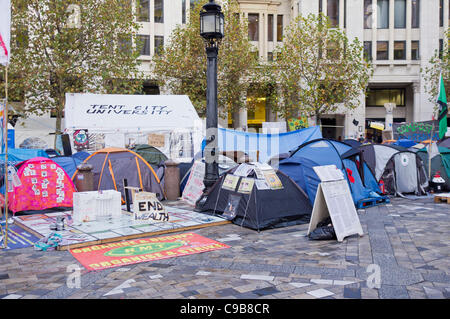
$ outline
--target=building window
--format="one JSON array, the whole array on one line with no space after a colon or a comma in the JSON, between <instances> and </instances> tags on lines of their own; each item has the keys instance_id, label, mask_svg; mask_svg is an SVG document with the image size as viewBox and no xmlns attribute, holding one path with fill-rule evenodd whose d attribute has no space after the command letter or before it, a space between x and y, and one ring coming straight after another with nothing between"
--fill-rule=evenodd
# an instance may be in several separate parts
<instances>
[{"instance_id":1,"label":"building window","mask_svg":"<svg viewBox=\"0 0 450 319\"><path fill-rule=\"evenodd\" d=\"M371 61L372 59L372 42L370 41L364 41L364 55L368 61Z\"/></svg>"},{"instance_id":2,"label":"building window","mask_svg":"<svg viewBox=\"0 0 450 319\"><path fill-rule=\"evenodd\" d=\"M162 53L162 50L164 46L164 36L155 36L154 39L155 50L155 54L159 55L160 54Z\"/></svg>"},{"instance_id":3,"label":"building window","mask_svg":"<svg viewBox=\"0 0 450 319\"><path fill-rule=\"evenodd\" d=\"M388 60L389 58L389 53L388 55L389 49L388 51L389 46L389 42L387 41L377 41L377 60Z\"/></svg>"},{"instance_id":4,"label":"building window","mask_svg":"<svg viewBox=\"0 0 450 319\"><path fill-rule=\"evenodd\" d=\"M368 88L366 95L366 107L384 107L384 103L394 103L398 106L405 106L405 88L391 89L380 89Z\"/></svg>"},{"instance_id":5,"label":"building window","mask_svg":"<svg viewBox=\"0 0 450 319\"><path fill-rule=\"evenodd\" d=\"M149 0L141 0L139 1L138 14L138 21L141 22L150 22L150 7Z\"/></svg>"},{"instance_id":6,"label":"building window","mask_svg":"<svg viewBox=\"0 0 450 319\"><path fill-rule=\"evenodd\" d=\"M186 0L182 0L182 23L185 24L186 22Z\"/></svg>"},{"instance_id":7,"label":"building window","mask_svg":"<svg viewBox=\"0 0 450 319\"><path fill-rule=\"evenodd\" d=\"M274 18L273 14L269 14L268 17L268 41L273 41L274 22Z\"/></svg>"},{"instance_id":8,"label":"building window","mask_svg":"<svg viewBox=\"0 0 450 319\"><path fill-rule=\"evenodd\" d=\"M443 39L439 39L439 58L442 59L443 55Z\"/></svg>"},{"instance_id":9,"label":"building window","mask_svg":"<svg viewBox=\"0 0 450 319\"><path fill-rule=\"evenodd\" d=\"M405 60L406 58L406 42L404 41L394 41L394 60Z\"/></svg>"},{"instance_id":10,"label":"building window","mask_svg":"<svg viewBox=\"0 0 450 319\"><path fill-rule=\"evenodd\" d=\"M367 29L371 29L372 27L372 20L373 16L372 15L373 13L372 0L364 0L364 28Z\"/></svg>"},{"instance_id":11,"label":"building window","mask_svg":"<svg viewBox=\"0 0 450 319\"><path fill-rule=\"evenodd\" d=\"M414 60L418 60L420 59L419 42L420 41L411 41L411 59Z\"/></svg>"},{"instance_id":12,"label":"building window","mask_svg":"<svg viewBox=\"0 0 450 319\"><path fill-rule=\"evenodd\" d=\"M283 15L277 15L277 40L278 42L282 42L283 36Z\"/></svg>"},{"instance_id":13,"label":"building window","mask_svg":"<svg viewBox=\"0 0 450 319\"><path fill-rule=\"evenodd\" d=\"M157 23L164 23L164 1L162 0L154 0L154 22Z\"/></svg>"},{"instance_id":14,"label":"building window","mask_svg":"<svg viewBox=\"0 0 450 319\"><path fill-rule=\"evenodd\" d=\"M268 52L268 56L267 59L269 62L273 62L273 52Z\"/></svg>"},{"instance_id":15,"label":"building window","mask_svg":"<svg viewBox=\"0 0 450 319\"><path fill-rule=\"evenodd\" d=\"M331 26L334 27L338 27L339 25L339 0L328 0L327 3L327 15L330 20Z\"/></svg>"},{"instance_id":16,"label":"building window","mask_svg":"<svg viewBox=\"0 0 450 319\"><path fill-rule=\"evenodd\" d=\"M440 0L439 17L439 23L440 27L443 27L443 22L444 6L444 1L442 0Z\"/></svg>"},{"instance_id":17,"label":"building window","mask_svg":"<svg viewBox=\"0 0 450 319\"><path fill-rule=\"evenodd\" d=\"M420 26L420 0L412 0L412 8L411 15L412 13L411 22L411 27L414 28L419 28Z\"/></svg>"},{"instance_id":18,"label":"building window","mask_svg":"<svg viewBox=\"0 0 450 319\"><path fill-rule=\"evenodd\" d=\"M322 0L318 0L319 4L319 13L322 13L323 12L322 5Z\"/></svg>"},{"instance_id":19,"label":"building window","mask_svg":"<svg viewBox=\"0 0 450 319\"><path fill-rule=\"evenodd\" d=\"M140 49L140 54L142 55L146 55L146 56L150 55L150 36L148 35L138 35L139 45L141 46Z\"/></svg>"},{"instance_id":20,"label":"building window","mask_svg":"<svg viewBox=\"0 0 450 319\"><path fill-rule=\"evenodd\" d=\"M259 41L259 14L248 14L248 28L249 40L252 41Z\"/></svg>"},{"instance_id":21,"label":"building window","mask_svg":"<svg viewBox=\"0 0 450 319\"><path fill-rule=\"evenodd\" d=\"M389 28L389 0L378 0L377 3L377 28L381 29L385 29Z\"/></svg>"},{"instance_id":22,"label":"building window","mask_svg":"<svg viewBox=\"0 0 450 319\"><path fill-rule=\"evenodd\" d=\"M395 0L394 7L394 15L395 13L394 20L394 27L397 28L406 28L406 0Z\"/></svg>"}]
</instances>

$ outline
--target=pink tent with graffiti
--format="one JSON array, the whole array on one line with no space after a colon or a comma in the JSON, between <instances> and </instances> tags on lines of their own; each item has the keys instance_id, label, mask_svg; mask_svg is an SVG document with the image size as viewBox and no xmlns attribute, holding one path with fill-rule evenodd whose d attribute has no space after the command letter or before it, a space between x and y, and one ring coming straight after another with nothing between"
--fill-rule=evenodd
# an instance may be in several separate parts
<instances>
[{"instance_id":1,"label":"pink tent with graffiti","mask_svg":"<svg viewBox=\"0 0 450 319\"><path fill-rule=\"evenodd\" d=\"M20 163L15 167L19 169L17 173L22 185L18 187L14 187L13 191L9 192L9 209L14 213L19 211L36 210L40 210L58 207L73 207L73 194L76 190L71 179L63 169L56 163L49 158L37 157Z\"/></svg>"}]
</instances>

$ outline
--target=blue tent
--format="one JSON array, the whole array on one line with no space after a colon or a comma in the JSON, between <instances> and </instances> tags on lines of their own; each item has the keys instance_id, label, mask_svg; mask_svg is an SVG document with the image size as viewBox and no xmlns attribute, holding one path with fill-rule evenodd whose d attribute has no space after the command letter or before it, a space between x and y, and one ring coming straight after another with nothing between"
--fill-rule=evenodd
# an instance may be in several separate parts
<instances>
[{"instance_id":1,"label":"blue tent","mask_svg":"<svg viewBox=\"0 0 450 319\"><path fill-rule=\"evenodd\" d=\"M280 154L288 152L307 142L317 139L322 138L322 135L319 126L310 127L286 133L272 134L266 134L238 131L222 128L218 128L218 146L219 150L224 152L235 151L243 151L256 161L263 163L267 162L271 158ZM205 146L205 141L202 142L202 151Z\"/></svg>"},{"instance_id":2,"label":"blue tent","mask_svg":"<svg viewBox=\"0 0 450 319\"><path fill-rule=\"evenodd\" d=\"M314 171L313 166L334 165L343 172L349 184L349 185L355 205L360 200L368 198L372 196L371 192L379 192L379 187L368 166L360 162L358 150L347 144L338 141L327 139L318 139L299 146L288 158L280 161L279 165L279 169L293 179L307 194L312 204L314 203L317 190L320 180ZM363 173L361 178L360 170Z\"/></svg>"},{"instance_id":3,"label":"blue tent","mask_svg":"<svg viewBox=\"0 0 450 319\"><path fill-rule=\"evenodd\" d=\"M63 170L68 174L68 176L72 178L76 170L78 165L82 163L90 154L86 152L78 152L70 156L57 156L50 158L64 169Z\"/></svg>"}]
</instances>

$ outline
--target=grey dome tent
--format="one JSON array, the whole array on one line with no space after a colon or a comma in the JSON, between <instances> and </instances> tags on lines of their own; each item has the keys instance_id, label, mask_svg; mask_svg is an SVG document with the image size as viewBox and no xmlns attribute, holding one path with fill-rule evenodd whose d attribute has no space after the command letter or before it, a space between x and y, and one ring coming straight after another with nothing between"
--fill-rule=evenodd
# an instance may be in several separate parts
<instances>
[{"instance_id":1,"label":"grey dome tent","mask_svg":"<svg viewBox=\"0 0 450 319\"><path fill-rule=\"evenodd\" d=\"M305 192L299 187L286 175L278 170L276 174L283 185L283 189L259 189L254 185L250 194L245 194L237 191L243 178L239 176L239 180L234 191L222 188L223 180L229 175L236 171L236 167L223 174L213 186L204 201L200 199L198 203L199 210L204 213L223 215L227 208L234 204L236 216L232 219L232 223L259 231L265 229L282 227L300 224L309 223L312 210L312 206ZM253 172L248 176L256 178L255 173Z\"/></svg>"},{"instance_id":2,"label":"grey dome tent","mask_svg":"<svg viewBox=\"0 0 450 319\"><path fill-rule=\"evenodd\" d=\"M388 194L403 196L404 193L413 193L417 195L422 195L426 194L425 189L428 185L428 180L423 162L421 158L416 153L404 148L390 145L380 144L370 144L368 145L363 145L359 147L363 161L367 164L373 173L377 182L383 181L385 189Z\"/></svg>"}]
</instances>

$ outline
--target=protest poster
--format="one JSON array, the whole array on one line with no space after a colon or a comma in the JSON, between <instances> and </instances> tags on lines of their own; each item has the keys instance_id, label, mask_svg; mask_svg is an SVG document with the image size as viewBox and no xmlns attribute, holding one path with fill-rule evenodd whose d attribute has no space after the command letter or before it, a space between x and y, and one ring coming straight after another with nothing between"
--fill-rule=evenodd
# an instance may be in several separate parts
<instances>
[{"instance_id":1,"label":"protest poster","mask_svg":"<svg viewBox=\"0 0 450 319\"><path fill-rule=\"evenodd\" d=\"M200 198L203 193L204 187L205 187L203 182L205 171L205 163L199 161L195 161L191 169L190 175L182 194L182 198L190 204L195 206L196 201Z\"/></svg>"},{"instance_id":2,"label":"protest poster","mask_svg":"<svg viewBox=\"0 0 450 319\"><path fill-rule=\"evenodd\" d=\"M239 180L239 176L236 176L232 174L227 174L222 185L222 188L225 189L233 191L235 191L237 185Z\"/></svg>"},{"instance_id":3,"label":"protest poster","mask_svg":"<svg viewBox=\"0 0 450 319\"><path fill-rule=\"evenodd\" d=\"M283 186L281 181L274 170L265 170L267 171L263 171L264 176L266 181L270 188L270 189L274 190L283 189Z\"/></svg>"},{"instance_id":4,"label":"protest poster","mask_svg":"<svg viewBox=\"0 0 450 319\"><path fill-rule=\"evenodd\" d=\"M145 192L139 192L135 194L133 200L134 220L145 223L152 222L165 222L169 221L169 216L161 202L157 198L155 193Z\"/></svg>"},{"instance_id":5,"label":"protest poster","mask_svg":"<svg viewBox=\"0 0 450 319\"><path fill-rule=\"evenodd\" d=\"M237 192L245 194L250 194L252 191L254 185L255 179L251 178L242 178Z\"/></svg>"},{"instance_id":6,"label":"protest poster","mask_svg":"<svg viewBox=\"0 0 450 319\"><path fill-rule=\"evenodd\" d=\"M411 122L407 123L393 123L393 138L396 140L402 139L406 139L411 140L417 143L427 140L431 139L436 141L439 140L439 129L438 120L432 121Z\"/></svg>"}]
</instances>

